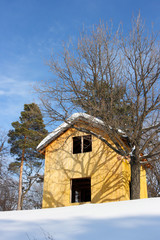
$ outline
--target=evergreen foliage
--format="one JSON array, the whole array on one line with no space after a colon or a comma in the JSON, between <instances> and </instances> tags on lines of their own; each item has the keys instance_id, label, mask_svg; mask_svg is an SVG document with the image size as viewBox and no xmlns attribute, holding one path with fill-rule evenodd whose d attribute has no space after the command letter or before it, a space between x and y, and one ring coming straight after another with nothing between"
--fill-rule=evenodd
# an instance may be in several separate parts
<instances>
[{"instance_id":1,"label":"evergreen foliage","mask_svg":"<svg viewBox=\"0 0 160 240\"><path fill-rule=\"evenodd\" d=\"M79 101L79 99L74 99L72 100L73 104L81 108L87 113L91 115L99 118L103 120L105 119L103 118L108 118L108 120L112 119L112 121L116 121L117 122L117 126L115 127L122 128L126 128L126 124L131 115L131 102L127 101L125 97L126 92L126 88L125 84L121 83L122 84L114 84L113 86L107 82L103 79L99 80L94 79L94 81L86 81L84 84L83 89L81 92L81 96L83 99L83 101ZM124 118L126 119L125 123L125 127L124 124Z\"/></svg>"},{"instance_id":2,"label":"evergreen foliage","mask_svg":"<svg viewBox=\"0 0 160 240\"><path fill-rule=\"evenodd\" d=\"M8 136L9 138L8 143L12 145L10 151L13 156L16 156L16 161L10 164L9 168L14 172L16 172L19 167L22 155L23 148L24 150L25 148L24 159L25 163L32 161L32 164L36 167L40 167L38 166L42 164L43 155L36 151L36 148L39 143L47 134L48 133L43 122L43 118L41 112L39 108L35 103L30 103L32 104L25 104L24 107L24 111L21 112L20 120L12 123L12 125L14 129L9 131Z\"/></svg>"},{"instance_id":3,"label":"evergreen foliage","mask_svg":"<svg viewBox=\"0 0 160 240\"><path fill-rule=\"evenodd\" d=\"M9 170L17 174L19 173L19 169L21 168L25 179L23 186L19 186L19 188L22 188L21 199L28 192L35 181L35 177L34 179L32 175L37 176L43 164L44 160L43 161L44 156L38 152L37 152L36 148L39 143L48 133L45 127L40 109L35 103L29 104L24 104L24 111L22 111L20 116L19 121L13 122L12 125L13 129L9 131L8 136L9 137L8 142L11 146L10 151L11 155L16 157L14 162L10 163ZM24 167L23 165L24 162Z\"/></svg>"}]
</instances>

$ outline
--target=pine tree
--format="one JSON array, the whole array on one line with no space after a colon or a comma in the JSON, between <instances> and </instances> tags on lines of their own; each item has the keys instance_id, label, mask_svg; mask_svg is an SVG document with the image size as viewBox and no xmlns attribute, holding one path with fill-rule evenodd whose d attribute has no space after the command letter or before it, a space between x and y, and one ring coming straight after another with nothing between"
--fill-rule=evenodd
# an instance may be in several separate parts
<instances>
[{"instance_id":1,"label":"pine tree","mask_svg":"<svg viewBox=\"0 0 160 240\"><path fill-rule=\"evenodd\" d=\"M36 148L39 143L48 133L43 122L43 118L41 112L39 108L35 103L29 104L24 104L24 111L21 112L21 115L18 121L12 123L12 127L15 129L10 130L8 134L9 139L7 143L11 144L10 154L16 157L15 161L10 164L9 169L14 173L18 173L20 170L19 177L19 184L18 203L17 210L22 209L24 195L28 192L35 181L35 178L37 176L43 164L43 155L36 151ZM22 175L24 174L26 178L24 184L22 184Z\"/></svg>"}]
</instances>

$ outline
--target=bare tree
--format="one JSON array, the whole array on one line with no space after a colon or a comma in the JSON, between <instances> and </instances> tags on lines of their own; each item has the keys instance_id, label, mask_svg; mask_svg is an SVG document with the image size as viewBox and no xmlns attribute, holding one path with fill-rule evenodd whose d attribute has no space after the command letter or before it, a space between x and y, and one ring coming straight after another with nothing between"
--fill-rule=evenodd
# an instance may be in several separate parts
<instances>
[{"instance_id":1,"label":"bare tree","mask_svg":"<svg viewBox=\"0 0 160 240\"><path fill-rule=\"evenodd\" d=\"M0 177L0 211L4 211L15 210L17 206L18 192L18 182L10 176L7 175L9 175L7 169L5 169Z\"/></svg>"},{"instance_id":2,"label":"bare tree","mask_svg":"<svg viewBox=\"0 0 160 240\"><path fill-rule=\"evenodd\" d=\"M151 167L147 168L148 189L148 193L149 197L159 197L160 195L160 160L159 155L155 155L154 158L154 162L153 160L150 164L150 166ZM154 145L158 142L160 141L158 134L157 135L153 140L152 138L152 141L149 146L150 148L150 145Z\"/></svg>"},{"instance_id":3,"label":"bare tree","mask_svg":"<svg viewBox=\"0 0 160 240\"><path fill-rule=\"evenodd\" d=\"M18 182L17 177L10 172L8 166L9 168L9 163L8 158L10 157L9 152L9 148L7 144L7 135L4 131L0 130L0 211L6 211L13 210L17 209L18 191ZM21 200L23 203L24 210L25 209L41 208L42 196L42 181L39 180L43 177L39 174L41 167L43 166L40 166L40 168L35 170L33 163L28 162L29 168L24 168L24 184L23 184ZM36 182L39 181L39 183Z\"/></svg>"},{"instance_id":4,"label":"bare tree","mask_svg":"<svg viewBox=\"0 0 160 240\"><path fill-rule=\"evenodd\" d=\"M147 169L147 173L148 185L148 193L149 197L159 197L160 195L160 162L158 159L157 161L152 163L152 168Z\"/></svg>"},{"instance_id":5,"label":"bare tree","mask_svg":"<svg viewBox=\"0 0 160 240\"><path fill-rule=\"evenodd\" d=\"M60 56L52 55L48 63L50 70L54 75L53 79L44 83L38 91L46 113L50 118L50 122L66 120L73 112L82 111L99 118L104 122L103 131L107 132L114 145L110 145L105 139L106 144L112 148L117 153L123 156L130 157L131 173L131 199L136 199L140 197L140 166L157 159L160 153L159 148L160 144L159 141L153 141L160 133L160 96L159 91L160 69L160 50L155 32L148 34L145 27L139 15L132 23L131 31L127 34L123 34L119 29L113 33L111 26L101 24L98 26L94 27L92 31L87 33L83 32L77 44L70 44L64 47L63 51ZM129 147L127 147L123 140L127 135ZM103 141L103 136L97 136ZM82 132L86 129L78 129Z\"/></svg>"},{"instance_id":6,"label":"bare tree","mask_svg":"<svg viewBox=\"0 0 160 240\"><path fill-rule=\"evenodd\" d=\"M41 182L35 182L30 189L30 191L26 192L28 193L23 196L23 209L41 209L42 207L42 199L43 187L43 183Z\"/></svg>"},{"instance_id":7,"label":"bare tree","mask_svg":"<svg viewBox=\"0 0 160 240\"><path fill-rule=\"evenodd\" d=\"M6 141L7 143L7 136L4 131L0 130L0 170L1 168L3 159L4 161L4 156L6 156L7 152Z\"/></svg>"},{"instance_id":8,"label":"bare tree","mask_svg":"<svg viewBox=\"0 0 160 240\"><path fill-rule=\"evenodd\" d=\"M18 194L18 184L15 179L13 179L9 172L7 167L8 167L7 157L9 153L7 145L6 146L7 140L7 136L4 131L0 130L0 211L5 211L12 210L16 209Z\"/></svg>"}]
</instances>

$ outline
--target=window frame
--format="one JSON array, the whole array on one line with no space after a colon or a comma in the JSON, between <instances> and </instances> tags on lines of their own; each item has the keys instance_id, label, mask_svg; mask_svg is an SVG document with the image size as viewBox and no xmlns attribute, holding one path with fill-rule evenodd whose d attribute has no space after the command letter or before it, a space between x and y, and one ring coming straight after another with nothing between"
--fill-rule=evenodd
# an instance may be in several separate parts
<instances>
[{"instance_id":1,"label":"window frame","mask_svg":"<svg viewBox=\"0 0 160 240\"><path fill-rule=\"evenodd\" d=\"M78 136L72 137L72 153L75 154L83 153L92 152L92 135L90 134L88 135ZM80 151L76 151L76 149L74 145L76 145L76 138L80 138ZM84 142L85 141L86 141L90 142L89 149L90 150L85 151ZM88 137L88 141L87 139ZM77 141L78 143L78 140Z\"/></svg>"}]
</instances>

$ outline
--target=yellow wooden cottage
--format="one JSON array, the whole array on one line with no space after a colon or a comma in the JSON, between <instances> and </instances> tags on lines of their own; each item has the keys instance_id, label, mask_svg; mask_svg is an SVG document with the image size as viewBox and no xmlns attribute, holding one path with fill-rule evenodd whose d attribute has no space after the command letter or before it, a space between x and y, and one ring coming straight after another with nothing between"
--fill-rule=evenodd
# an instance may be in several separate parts
<instances>
[{"instance_id":1,"label":"yellow wooden cottage","mask_svg":"<svg viewBox=\"0 0 160 240\"><path fill-rule=\"evenodd\" d=\"M114 144L109 139L108 135L103 132L103 130L104 123L100 120L87 114L81 113L75 113L67 121L62 124L55 130L51 133L38 145L37 149L43 153L45 153L45 168L44 179L43 200L42 207L44 208L68 206L84 203L101 203L114 201L129 200L130 198L130 164L126 159L119 155L98 138L99 134L103 134L110 144ZM146 174L145 170L141 168L140 198L147 198L147 193ZM83 132L79 130L83 128Z\"/></svg>"}]
</instances>

